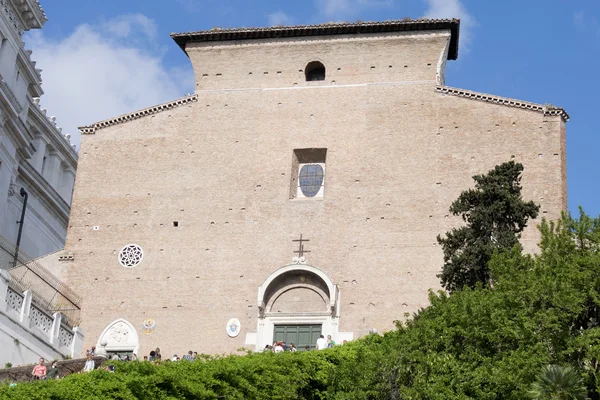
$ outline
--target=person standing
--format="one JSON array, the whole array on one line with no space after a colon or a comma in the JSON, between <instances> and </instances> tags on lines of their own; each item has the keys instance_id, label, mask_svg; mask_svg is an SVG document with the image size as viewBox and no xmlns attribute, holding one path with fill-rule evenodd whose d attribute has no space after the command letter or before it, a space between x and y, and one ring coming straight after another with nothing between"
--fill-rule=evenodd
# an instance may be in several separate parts
<instances>
[{"instance_id":1,"label":"person standing","mask_svg":"<svg viewBox=\"0 0 600 400\"><path fill-rule=\"evenodd\" d=\"M320 335L319 339L317 339L316 345L316 349L318 350L322 350L326 348L327 348L327 342L323 335Z\"/></svg>"},{"instance_id":2,"label":"person standing","mask_svg":"<svg viewBox=\"0 0 600 400\"><path fill-rule=\"evenodd\" d=\"M83 369L82 372L88 372L93 371L95 367L95 363L91 354L87 356L87 361L86 361Z\"/></svg>"},{"instance_id":3,"label":"person standing","mask_svg":"<svg viewBox=\"0 0 600 400\"><path fill-rule=\"evenodd\" d=\"M289 350L289 351L294 352L298 351L297 350L297 348L296 348L294 343L290 343Z\"/></svg>"},{"instance_id":4,"label":"person standing","mask_svg":"<svg viewBox=\"0 0 600 400\"><path fill-rule=\"evenodd\" d=\"M334 340L332 340L332 336L330 335L328 335L327 338L327 347L329 348L333 348L335 345L336 344Z\"/></svg>"},{"instance_id":5,"label":"person standing","mask_svg":"<svg viewBox=\"0 0 600 400\"><path fill-rule=\"evenodd\" d=\"M193 353L191 350L187 352L189 353L185 355L184 354L183 359L189 361L194 361L194 358Z\"/></svg>"},{"instance_id":6,"label":"person standing","mask_svg":"<svg viewBox=\"0 0 600 400\"><path fill-rule=\"evenodd\" d=\"M32 373L32 379L36 379L41 380L46 379L47 369L45 365L44 367L44 358L40 358L38 364L33 368Z\"/></svg>"}]
</instances>

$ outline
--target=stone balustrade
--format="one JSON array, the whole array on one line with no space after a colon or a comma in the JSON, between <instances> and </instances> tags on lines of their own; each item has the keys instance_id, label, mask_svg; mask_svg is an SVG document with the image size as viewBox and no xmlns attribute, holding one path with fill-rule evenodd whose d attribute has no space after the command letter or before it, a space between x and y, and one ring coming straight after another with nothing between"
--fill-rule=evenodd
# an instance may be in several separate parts
<instances>
[{"instance_id":1,"label":"stone balustrade","mask_svg":"<svg viewBox=\"0 0 600 400\"><path fill-rule=\"evenodd\" d=\"M84 334L82 329L78 327L71 328L62 314L57 312L52 314L33 301L33 293L29 290L21 292L9 284L10 280L8 272L0 269L0 348L0 364L9 362L14 365L34 362L41 357L48 359L60 359L66 357L77 357L81 355ZM20 359L15 359L15 354L20 355Z\"/></svg>"}]
</instances>

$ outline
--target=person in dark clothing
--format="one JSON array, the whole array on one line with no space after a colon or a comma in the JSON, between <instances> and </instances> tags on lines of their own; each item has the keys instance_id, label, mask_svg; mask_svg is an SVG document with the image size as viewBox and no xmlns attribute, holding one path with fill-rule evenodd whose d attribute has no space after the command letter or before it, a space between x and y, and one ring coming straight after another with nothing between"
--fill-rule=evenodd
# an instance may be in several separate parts
<instances>
[{"instance_id":1,"label":"person in dark clothing","mask_svg":"<svg viewBox=\"0 0 600 400\"><path fill-rule=\"evenodd\" d=\"M47 373L47 379L59 379L60 377L60 371L58 367L57 361L54 361L51 365L51 367Z\"/></svg>"}]
</instances>

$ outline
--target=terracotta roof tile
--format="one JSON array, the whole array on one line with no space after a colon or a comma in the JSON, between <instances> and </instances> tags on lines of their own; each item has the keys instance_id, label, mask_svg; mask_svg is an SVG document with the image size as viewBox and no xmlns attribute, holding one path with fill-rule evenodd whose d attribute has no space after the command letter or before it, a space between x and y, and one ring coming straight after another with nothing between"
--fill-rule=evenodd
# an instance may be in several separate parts
<instances>
[{"instance_id":1,"label":"terracotta roof tile","mask_svg":"<svg viewBox=\"0 0 600 400\"><path fill-rule=\"evenodd\" d=\"M458 55L458 47L460 19L422 19L408 20L394 20L378 22L332 23L313 25L285 26L256 28L214 29L210 30L179 33L172 33L171 37L185 52L185 47L188 42L228 41L235 40L266 39L292 37L298 37L332 35L341 35L396 32L432 30L451 30L451 39L448 59L456 59Z\"/></svg>"}]
</instances>

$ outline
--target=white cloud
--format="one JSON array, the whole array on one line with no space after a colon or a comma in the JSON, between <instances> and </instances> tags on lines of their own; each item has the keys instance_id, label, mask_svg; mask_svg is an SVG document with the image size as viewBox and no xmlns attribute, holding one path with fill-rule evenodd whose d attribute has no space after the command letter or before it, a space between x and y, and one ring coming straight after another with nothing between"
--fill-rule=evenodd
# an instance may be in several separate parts
<instances>
[{"instance_id":1,"label":"white cloud","mask_svg":"<svg viewBox=\"0 0 600 400\"><path fill-rule=\"evenodd\" d=\"M293 18L286 14L286 13L282 11L278 11L268 15L269 26L293 25Z\"/></svg>"},{"instance_id":2,"label":"white cloud","mask_svg":"<svg viewBox=\"0 0 600 400\"><path fill-rule=\"evenodd\" d=\"M136 28L140 28L141 32L151 39L155 38L157 33L157 27L155 22L144 15L139 13L137 14L131 14L118 16L104 23L103 28L110 33L117 37L125 38L131 35Z\"/></svg>"},{"instance_id":3,"label":"white cloud","mask_svg":"<svg viewBox=\"0 0 600 400\"><path fill-rule=\"evenodd\" d=\"M356 16L362 11L368 8L385 8L393 5L393 0L316 0L315 4L322 14L328 18L332 18L336 21L338 21Z\"/></svg>"},{"instance_id":4,"label":"white cloud","mask_svg":"<svg viewBox=\"0 0 600 400\"><path fill-rule=\"evenodd\" d=\"M63 133L72 133L72 140L79 147L80 138L77 127L177 98L193 90L194 84L191 67L167 68L162 61L162 51L155 46L156 27L153 21L140 14L121 16L97 25L84 24L79 26L68 36L57 40L47 38L42 31L27 33L27 47L33 50L32 58L37 61L37 66L42 69L44 95L41 100L42 107L48 109L48 115L55 115L59 126L63 126Z\"/></svg>"},{"instance_id":5,"label":"white cloud","mask_svg":"<svg viewBox=\"0 0 600 400\"><path fill-rule=\"evenodd\" d=\"M467 51L469 50L472 39L472 29L476 26L476 22L473 16L467 12L460 0L425 0L428 6L428 8L425 13L425 17L430 18L460 18L461 22L460 33L460 43L462 48Z\"/></svg>"}]
</instances>

